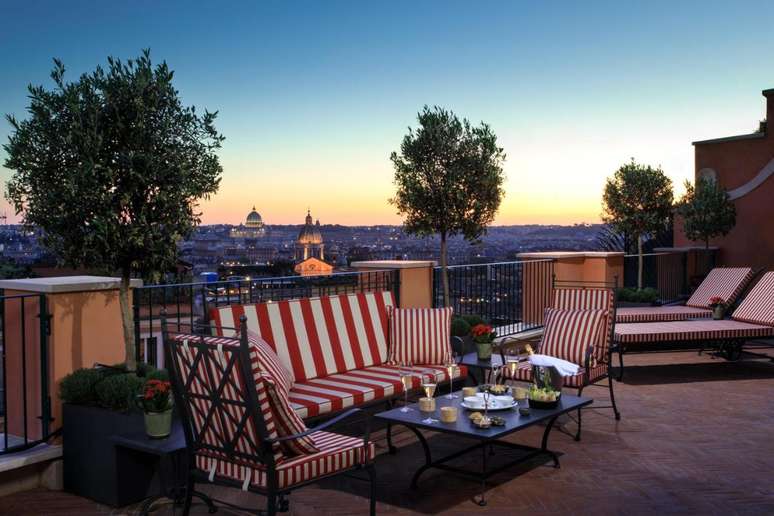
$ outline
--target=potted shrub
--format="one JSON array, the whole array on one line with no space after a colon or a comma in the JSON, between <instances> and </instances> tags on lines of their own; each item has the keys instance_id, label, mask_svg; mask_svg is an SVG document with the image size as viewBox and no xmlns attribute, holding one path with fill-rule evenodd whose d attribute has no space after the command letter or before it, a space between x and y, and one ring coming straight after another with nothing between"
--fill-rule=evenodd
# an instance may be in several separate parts
<instances>
[{"instance_id":1,"label":"potted shrub","mask_svg":"<svg viewBox=\"0 0 774 516\"><path fill-rule=\"evenodd\" d=\"M483 324L479 324L471 328L471 336L476 344L478 359L481 360L490 360L491 358L494 338L496 337L496 333L490 325Z\"/></svg>"},{"instance_id":2,"label":"potted shrub","mask_svg":"<svg viewBox=\"0 0 774 516\"><path fill-rule=\"evenodd\" d=\"M61 380L59 392L63 405L63 477L65 490L111 506L118 507L137 502L147 497L150 491L157 488L152 485L153 466L123 461L117 452L112 439L114 435L144 432L145 428L142 411L138 410L136 400L147 378L167 379L165 371L153 370L128 371L124 365L89 369L78 369Z\"/></svg>"},{"instance_id":3,"label":"potted shrub","mask_svg":"<svg viewBox=\"0 0 774 516\"><path fill-rule=\"evenodd\" d=\"M617 294L618 306L625 306L633 307L642 306L658 306L659 294L657 290L653 288L646 288L640 289L627 287L618 289Z\"/></svg>"},{"instance_id":4,"label":"potted shrub","mask_svg":"<svg viewBox=\"0 0 774 516\"><path fill-rule=\"evenodd\" d=\"M715 296L710 299L709 305L713 312L713 320L722 320L725 315L726 305L722 298Z\"/></svg>"},{"instance_id":5,"label":"potted shrub","mask_svg":"<svg viewBox=\"0 0 774 516\"><path fill-rule=\"evenodd\" d=\"M155 439L168 437L171 432L172 416L171 385L169 381L152 378L146 381L144 387L143 392L138 398L144 412L144 420L146 432L148 436Z\"/></svg>"}]
</instances>

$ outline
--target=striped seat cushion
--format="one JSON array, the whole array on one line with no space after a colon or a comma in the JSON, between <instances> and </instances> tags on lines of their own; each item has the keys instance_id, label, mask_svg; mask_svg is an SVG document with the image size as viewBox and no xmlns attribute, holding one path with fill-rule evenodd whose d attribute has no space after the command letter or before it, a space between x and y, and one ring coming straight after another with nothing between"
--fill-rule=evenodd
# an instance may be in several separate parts
<instances>
[{"instance_id":1,"label":"striped seat cushion","mask_svg":"<svg viewBox=\"0 0 774 516\"><path fill-rule=\"evenodd\" d=\"M371 367L330 376L296 383L289 393L290 401L297 414L303 418L308 418L323 415L403 393L403 386L400 379L400 367L385 365ZM448 370L442 366L413 366L412 370L416 375L412 380L412 389L419 389L423 380L434 380L438 383L449 381ZM455 379L464 378L468 372L463 366L455 370Z\"/></svg>"},{"instance_id":2,"label":"striped seat cushion","mask_svg":"<svg viewBox=\"0 0 774 516\"><path fill-rule=\"evenodd\" d=\"M614 313L615 295L614 290L610 288L558 288L554 290L552 301L552 308L566 310L603 310L607 312L605 318L604 331L600 333L599 338L594 347L592 358L593 362L607 362L613 326L615 322L612 315Z\"/></svg>"},{"instance_id":3,"label":"striped seat cushion","mask_svg":"<svg viewBox=\"0 0 774 516\"><path fill-rule=\"evenodd\" d=\"M641 307L619 308L616 313L616 323L652 322L677 321L692 319L708 318L712 316L712 311L707 308L699 308L687 306L662 306L658 307Z\"/></svg>"},{"instance_id":4,"label":"striped seat cushion","mask_svg":"<svg viewBox=\"0 0 774 516\"><path fill-rule=\"evenodd\" d=\"M385 363L387 356L388 330L388 308L394 305L394 297L390 291L365 293L346 294L244 305L233 305L211 309L210 314L213 331L219 335L230 335L243 314L246 318L247 327L262 337L275 351L281 362L292 375L294 381L302 381Z\"/></svg>"},{"instance_id":5,"label":"striped seat cushion","mask_svg":"<svg viewBox=\"0 0 774 516\"><path fill-rule=\"evenodd\" d=\"M710 272L691 296L686 303L686 306L701 308L709 308L710 304L710 300L714 297L720 297L727 304L733 303L753 276L753 272L751 268L744 267L742 268L714 268Z\"/></svg>"},{"instance_id":6,"label":"striped seat cushion","mask_svg":"<svg viewBox=\"0 0 774 516\"><path fill-rule=\"evenodd\" d=\"M732 319L740 321L765 325L774 326L774 272L767 272L760 279L737 309L733 312Z\"/></svg>"},{"instance_id":7,"label":"striped seat cushion","mask_svg":"<svg viewBox=\"0 0 774 516\"><path fill-rule=\"evenodd\" d=\"M178 333L172 337L175 368L181 376L180 381L187 386L190 403L187 408L190 414L192 429L196 438L203 443L201 448L193 452L197 455L226 460L242 464L254 464L256 457L260 456L260 438L251 417L245 418L248 396L246 389L248 385L254 384L267 432L267 437L271 439L279 436L269 398L267 386L258 367L259 361L257 349L251 347L249 355L253 377L245 380L234 354L238 351L239 340L230 338L205 337ZM281 445L274 443L271 448L276 462L285 457ZM233 446L233 450L230 454L225 451ZM195 343L203 343L201 347Z\"/></svg>"},{"instance_id":8,"label":"striped seat cushion","mask_svg":"<svg viewBox=\"0 0 774 516\"><path fill-rule=\"evenodd\" d=\"M399 363L442 365L451 359L451 328L452 308L392 308L390 315L390 331L389 364L401 364Z\"/></svg>"},{"instance_id":9,"label":"striped seat cushion","mask_svg":"<svg viewBox=\"0 0 774 516\"><path fill-rule=\"evenodd\" d=\"M695 320L693 321L683 321L617 324L615 330L615 339L621 343L645 343L683 341L693 341L727 339L738 339L768 337L774 336L774 327L733 320Z\"/></svg>"},{"instance_id":10,"label":"striped seat cushion","mask_svg":"<svg viewBox=\"0 0 774 516\"><path fill-rule=\"evenodd\" d=\"M532 366L527 362L522 362L512 375L509 368L503 368L503 374L506 379L518 381L533 382ZM604 363L593 366L590 370L589 379L588 383L591 384L607 376L608 374L608 364ZM581 371L576 375L564 377L564 387L578 388L586 384L584 374L585 370L581 369Z\"/></svg>"},{"instance_id":11,"label":"striped seat cushion","mask_svg":"<svg viewBox=\"0 0 774 516\"><path fill-rule=\"evenodd\" d=\"M277 465L278 489L288 488L298 484L320 478L364 464L366 460L371 461L375 455L375 447L372 442L365 446L362 439L321 431L309 435L320 452L286 459ZM266 489L268 485L266 470L262 464L252 467L240 465L214 458L196 456L196 467L207 472L213 469L219 477Z\"/></svg>"},{"instance_id":12,"label":"striped seat cushion","mask_svg":"<svg viewBox=\"0 0 774 516\"><path fill-rule=\"evenodd\" d=\"M587 351L599 343L601 334L604 330L607 320L608 310L564 310L552 308L546 309L544 333L539 347L540 353L566 360L579 365L584 365Z\"/></svg>"}]
</instances>

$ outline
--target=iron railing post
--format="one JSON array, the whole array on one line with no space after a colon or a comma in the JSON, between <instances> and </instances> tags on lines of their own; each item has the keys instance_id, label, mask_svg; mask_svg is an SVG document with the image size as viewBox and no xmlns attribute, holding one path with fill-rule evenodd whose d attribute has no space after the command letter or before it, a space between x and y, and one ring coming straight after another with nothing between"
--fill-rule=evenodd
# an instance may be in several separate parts
<instances>
[{"instance_id":1,"label":"iron railing post","mask_svg":"<svg viewBox=\"0 0 774 516\"><path fill-rule=\"evenodd\" d=\"M51 401L49 389L49 373L48 344L51 331L50 324L50 315L47 309L47 299L44 293L39 295L40 355L41 395L41 439L46 440L49 436L51 417Z\"/></svg>"}]
</instances>

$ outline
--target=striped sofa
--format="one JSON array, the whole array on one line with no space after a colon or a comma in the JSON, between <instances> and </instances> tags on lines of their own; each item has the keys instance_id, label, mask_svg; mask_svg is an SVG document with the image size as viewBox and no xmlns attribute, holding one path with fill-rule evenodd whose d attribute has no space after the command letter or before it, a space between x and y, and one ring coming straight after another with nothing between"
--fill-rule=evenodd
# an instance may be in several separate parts
<instances>
[{"instance_id":1,"label":"striped sofa","mask_svg":"<svg viewBox=\"0 0 774 516\"><path fill-rule=\"evenodd\" d=\"M282 363L292 376L294 382L289 394L292 407L300 417L305 419L328 415L345 409L388 400L404 393L398 367L387 363L389 338L389 311L396 304L393 294L388 291L333 295L284 301L234 305L212 308L209 312L212 333L217 336L234 336L241 317L245 316L248 329L259 334L276 352ZM450 381L445 366L413 366L412 389L419 389L422 382L431 379L439 383ZM461 366L455 373L455 379L464 377L467 371Z\"/></svg>"},{"instance_id":2,"label":"striped sofa","mask_svg":"<svg viewBox=\"0 0 774 516\"><path fill-rule=\"evenodd\" d=\"M774 337L774 272L767 272L757 283L734 312L729 320L707 320L675 321L655 323L639 323L617 324L615 328L615 339L620 345L676 342L733 341L740 343L748 339Z\"/></svg>"},{"instance_id":3,"label":"striped sofa","mask_svg":"<svg viewBox=\"0 0 774 516\"><path fill-rule=\"evenodd\" d=\"M683 321L691 319L708 318L712 316L710 301L713 297L720 297L726 305L732 305L754 276L753 269L745 267L739 268L714 268L707 276L687 301L685 305L678 305L654 307L622 307L617 310L616 321L622 323Z\"/></svg>"}]
</instances>

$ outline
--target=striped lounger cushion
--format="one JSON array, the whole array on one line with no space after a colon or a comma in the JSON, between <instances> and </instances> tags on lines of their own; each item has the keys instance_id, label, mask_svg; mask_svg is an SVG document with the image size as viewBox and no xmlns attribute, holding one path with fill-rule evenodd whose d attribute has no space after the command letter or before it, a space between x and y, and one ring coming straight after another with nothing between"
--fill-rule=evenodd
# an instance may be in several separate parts
<instances>
[{"instance_id":1,"label":"striped lounger cushion","mask_svg":"<svg viewBox=\"0 0 774 516\"><path fill-rule=\"evenodd\" d=\"M714 297L719 297L723 299L726 304L733 303L753 276L753 272L751 268L714 268L702 282L686 303L686 306L700 308L709 308L710 300Z\"/></svg>"},{"instance_id":2,"label":"striped lounger cushion","mask_svg":"<svg viewBox=\"0 0 774 516\"><path fill-rule=\"evenodd\" d=\"M518 381L533 382L532 366L527 362L522 362L514 375L511 375L510 370L506 368L502 370L506 378ZM605 377L608 373L608 364L599 364L590 368L589 374L588 383L593 383L598 380ZM577 375L564 377L564 387L570 387L577 388L587 384L584 375L586 370L582 369Z\"/></svg>"},{"instance_id":3,"label":"striped lounger cushion","mask_svg":"<svg viewBox=\"0 0 774 516\"><path fill-rule=\"evenodd\" d=\"M294 381L299 382L384 363L387 358L388 330L388 308L395 304L392 292L379 292L346 294L294 300L243 305L233 305L212 309L210 313L213 329L218 334L231 335L241 316L245 315L247 327L262 337L276 352L281 362L292 375Z\"/></svg>"},{"instance_id":4,"label":"striped lounger cushion","mask_svg":"<svg viewBox=\"0 0 774 516\"><path fill-rule=\"evenodd\" d=\"M766 272L749 293L742 303L734 312L732 316L734 320L757 324L774 326L774 272Z\"/></svg>"},{"instance_id":5,"label":"striped lounger cushion","mask_svg":"<svg viewBox=\"0 0 774 516\"><path fill-rule=\"evenodd\" d=\"M448 362L451 358L452 353L450 340L451 336L450 332L452 313L452 308L392 308L390 322L390 330L389 363L394 364L406 363L411 364L425 364L442 365Z\"/></svg>"},{"instance_id":6,"label":"striped lounger cushion","mask_svg":"<svg viewBox=\"0 0 774 516\"><path fill-rule=\"evenodd\" d=\"M667 322L618 324L615 329L616 339L622 343L644 343L682 341L694 341L724 339L736 339L769 337L774 336L774 327L733 320L696 320L692 321L679 321Z\"/></svg>"},{"instance_id":7,"label":"striped lounger cushion","mask_svg":"<svg viewBox=\"0 0 774 516\"><path fill-rule=\"evenodd\" d=\"M373 460L375 453L375 445L369 442L366 448L362 439L321 431L309 435L320 452L289 458L277 464L278 488L282 489L349 469L365 463L367 455L369 461ZM266 488L268 484L265 467L259 464L251 467L206 457L196 457L197 468L208 471L215 467L216 475L243 483L246 481L256 487Z\"/></svg>"},{"instance_id":8,"label":"striped lounger cushion","mask_svg":"<svg viewBox=\"0 0 774 516\"><path fill-rule=\"evenodd\" d=\"M708 318L712 316L712 311L707 308L700 308L688 306L661 306L657 307L644 307L618 308L616 315L616 323L654 322L679 321L683 320Z\"/></svg>"},{"instance_id":9,"label":"striped lounger cushion","mask_svg":"<svg viewBox=\"0 0 774 516\"><path fill-rule=\"evenodd\" d=\"M399 367L387 365L371 367L330 376L296 383L289 393L290 402L297 414L303 418L315 417L403 393L403 386L400 380ZM419 389L423 380L434 380L438 383L448 381L448 372L444 366L413 366L414 375L412 389ZM464 377L467 373L463 366L455 370L455 378Z\"/></svg>"}]
</instances>

